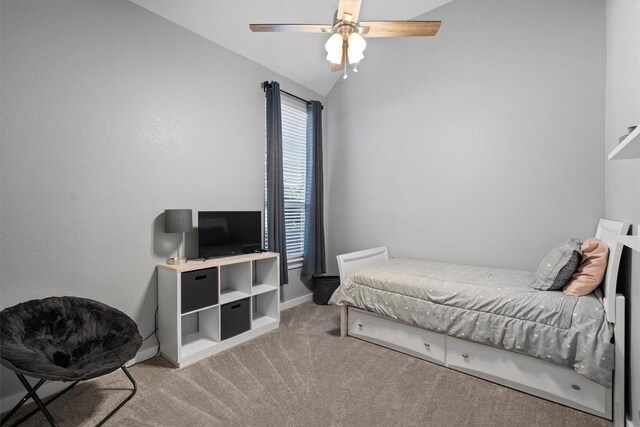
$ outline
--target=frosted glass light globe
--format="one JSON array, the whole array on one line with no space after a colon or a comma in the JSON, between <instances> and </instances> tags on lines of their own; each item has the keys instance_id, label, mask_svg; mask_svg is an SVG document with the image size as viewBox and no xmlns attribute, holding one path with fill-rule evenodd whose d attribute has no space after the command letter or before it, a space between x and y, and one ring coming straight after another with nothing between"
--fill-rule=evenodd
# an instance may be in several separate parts
<instances>
[{"instance_id":1,"label":"frosted glass light globe","mask_svg":"<svg viewBox=\"0 0 640 427\"><path fill-rule=\"evenodd\" d=\"M342 61L343 52L342 51L343 41L343 37L339 34L335 33L326 41L325 47L327 54L326 59L332 63L336 64L340 64Z\"/></svg>"},{"instance_id":2,"label":"frosted glass light globe","mask_svg":"<svg viewBox=\"0 0 640 427\"><path fill-rule=\"evenodd\" d=\"M354 32L349 35L348 40L348 53L349 63L352 64L357 63L364 58L363 52L366 47L366 42L363 37L359 34Z\"/></svg>"},{"instance_id":3,"label":"frosted glass light globe","mask_svg":"<svg viewBox=\"0 0 640 427\"><path fill-rule=\"evenodd\" d=\"M363 52L352 49L350 45L348 49L348 54L349 64L353 64L357 63L364 58Z\"/></svg>"}]
</instances>

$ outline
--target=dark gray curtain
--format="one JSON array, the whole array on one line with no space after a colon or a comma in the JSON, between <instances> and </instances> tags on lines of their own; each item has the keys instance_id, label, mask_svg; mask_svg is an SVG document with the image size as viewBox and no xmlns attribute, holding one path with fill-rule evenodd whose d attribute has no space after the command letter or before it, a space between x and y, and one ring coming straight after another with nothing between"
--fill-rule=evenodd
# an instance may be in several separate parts
<instances>
[{"instance_id":1,"label":"dark gray curtain","mask_svg":"<svg viewBox=\"0 0 640 427\"><path fill-rule=\"evenodd\" d=\"M325 243L324 234L323 207L323 166L322 143L322 104L318 101L310 101L307 106L307 167L305 219L305 242L302 268L301 272L303 276L310 277L326 273Z\"/></svg>"},{"instance_id":2,"label":"dark gray curtain","mask_svg":"<svg viewBox=\"0 0 640 427\"><path fill-rule=\"evenodd\" d=\"M280 253L280 285L288 283L288 272L286 248L284 196L283 159L281 111L281 99L279 83L275 82L268 83L264 82L266 102L266 198L267 250Z\"/></svg>"}]
</instances>

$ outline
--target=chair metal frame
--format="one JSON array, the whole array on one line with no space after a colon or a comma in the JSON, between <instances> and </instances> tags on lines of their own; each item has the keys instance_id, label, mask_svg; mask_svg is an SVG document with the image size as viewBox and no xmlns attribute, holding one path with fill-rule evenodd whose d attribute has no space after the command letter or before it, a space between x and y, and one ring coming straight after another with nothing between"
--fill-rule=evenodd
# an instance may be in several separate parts
<instances>
[{"instance_id":1,"label":"chair metal frame","mask_svg":"<svg viewBox=\"0 0 640 427\"><path fill-rule=\"evenodd\" d=\"M27 393L0 421L0 426L4 426L8 421L29 399L33 399L37 406L36 408L11 425L13 427L21 424L40 410L47 419L51 426L57 427L58 425L46 406L76 386L81 381L76 381L50 398L44 403L37 394L37 390L48 380L42 378L32 387L23 374L15 373L27 391ZM126 403L137 393L137 383L124 365L120 367L132 384L133 388L130 394L122 401L107 415L95 426L101 426L110 418Z\"/></svg>"}]
</instances>

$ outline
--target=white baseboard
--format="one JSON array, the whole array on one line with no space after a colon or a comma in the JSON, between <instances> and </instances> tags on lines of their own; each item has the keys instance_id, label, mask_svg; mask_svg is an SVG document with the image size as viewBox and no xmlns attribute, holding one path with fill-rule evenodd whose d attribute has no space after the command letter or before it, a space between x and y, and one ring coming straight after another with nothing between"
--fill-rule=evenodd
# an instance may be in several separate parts
<instances>
[{"instance_id":1,"label":"white baseboard","mask_svg":"<svg viewBox=\"0 0 640 427\"><path fill-rule=\"evenodd\" d=\"M129 361L124 365L128 367L132 365L146 360L155 356L158 351L158 345L155 345L148 348L139 351L134 358Z\"/></svg>"},{"instance_id":2,"label":"white baseboard","mask_svg":"<svg viewBox=\"0 0 640 427\"><path fill-rule=\"evenodd\" d=\"M37 393L40 398L48 397L62 390L72 383L57 381L55 382L50 382L46 383L39 388ZM24 396L27 392L24 390L12 395L4 397L0 400L0 413L5 413L14 407ZM26 404L32 403L31 398ZM29 381L33 385L36 381Z\"/></svg>"},{"instance_id":3,"label":"white baseboard","mask_svg":"<svg viewBox=\"0 0 640 427\"><path fill-rule=\"evenodd\" d=\"M280 311L282 311L293 307L313 300L312 299L313 294L310 293L310 294L299 297L285 302L281 302L280 305Z\"/></svg>"}]
</instances>

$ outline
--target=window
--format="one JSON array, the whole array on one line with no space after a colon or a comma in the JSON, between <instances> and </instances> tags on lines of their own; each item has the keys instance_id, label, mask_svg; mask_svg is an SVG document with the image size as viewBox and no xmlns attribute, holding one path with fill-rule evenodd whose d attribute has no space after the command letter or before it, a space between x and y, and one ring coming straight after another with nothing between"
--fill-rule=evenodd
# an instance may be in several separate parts
<instances>
[{"instance_id":1,"label":"window","mask_svg":"<svg viewBox=\"0 0 640 427\"><path fill-rule=\"evenodd\" d=\"M284 190L285 226L287 257L289 268L296 268L302 265L304 247L305 221L307 143L306 139L307 125L307 107L305 103L281 92L281 110L283 145L283 170ZM267 230L266 223L267 219L265 213L265 235Z\"/></svg>"}]
</instances>

